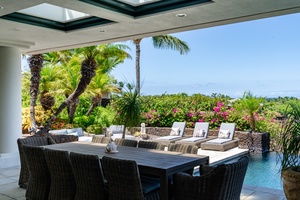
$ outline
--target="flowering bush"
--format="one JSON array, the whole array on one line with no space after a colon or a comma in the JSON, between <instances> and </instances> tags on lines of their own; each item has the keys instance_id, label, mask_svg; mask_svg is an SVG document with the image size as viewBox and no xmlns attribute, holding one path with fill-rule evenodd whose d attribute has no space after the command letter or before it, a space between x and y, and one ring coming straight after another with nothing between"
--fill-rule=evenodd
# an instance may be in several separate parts
<instances>
[{"instance_id":1,"label":"flowering bush","mask_svg":"<svg viewBox=\"0 0 300 200\"><path fill-rule=\"evenodd\" d=\"M187 127L194 127L195 122L210 122L210 129L218 129L223 122L236 124L236 130L244 131L248 131L251 129L249 121L249 116L244 112L228 105L228 99L224 98L208 97L199 95L191 96L187 96L180 94L176 95L148 96L142 98L147 99L142 107L144 111L142 115L142 121L146 123L146 126L163 127L170 127L174 121L184 121L187 123ZM275 133L274 129L278 128L278 123L274 118L279 113L273 112L266 112L262 113L255 113L255 118L257 126L257 132L270 132L272 137Z\"/></svg>"}]
</instances>

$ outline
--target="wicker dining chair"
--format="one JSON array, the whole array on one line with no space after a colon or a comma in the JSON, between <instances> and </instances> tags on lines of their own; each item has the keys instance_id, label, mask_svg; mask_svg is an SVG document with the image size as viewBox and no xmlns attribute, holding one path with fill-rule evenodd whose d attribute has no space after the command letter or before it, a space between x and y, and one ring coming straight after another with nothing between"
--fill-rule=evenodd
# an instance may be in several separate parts
<instances>
[{"instance_id":1,"label":"wicker dining chair","mask_svg":"<svg viewBox=\"0 0 300 200\"><path fill-rule=\"evenodd\" d=\"M102 143L102 141L104 137L104 135L94 135L92 138L92 142L95 143Z\"/></svg>"},{"instance_id":2,"label":"wicker dining chair","mask_svg":"<svg viewBox=\"0 0 300 200\"><path fill-rule=\"evenodd\" d=\"M198 150L198 147L194 145L184 144L170 143L168 146L168 150L170 151L179 152L191 154L197 154Z\"/></svg>"},{"instance_id":3,"label":"wicker dining chair","mask_svg":"<svg viewBox=\"0 0 300 200\"><path fill-rule=\"evenodd\" d=\"M144 148L151 149L164 150L167 145L159 142L151 141L146 141L140 140L138 143L138 148Z\"/></svg>"},{"instance_id":4,"label":"wicker dining chair","mask_svg":"<svg viewBox=\"0 0 300 200\"><path fill-rule=\"evenodd\" d=\"M241 158L236 162L228 164L222 164L215 167L204 167L206 173L200 176L190 176L189 174L181 173L175 174L173 177L173 183L172 192L174 200L185 200L189 199L198 200L240 200L241 191L249 160L247 156Z\"/></svg>"},{"instance_id":5,"label":"wicker dining chair","mask_svg":"<svg viewBox=\"0 0 300 200\"><path fill-rule=\"evenodd\" d=\"M73 172L75 178L76 188L75 200L106 200L108 197L108 192L106 188L102 168L99 157L96 155L79 154L81 153L70 152L70 158L72 166Z\"/></svg>"},{"instance_id":6,"label":"wicker dining chair","mask_svg":"<svg viewBox=\"0 0 300 200\"><path fill-rule=\"evenodd\" d=\"M49 170L46 161L43 147L38 147L23 145L23 150L29 172L29 180L26 191L25 195L26 199L35 200L48 200L48 196L50 187L50 182L51 182Z\"/></svg>"},{"instance_id":7,"label":"wicker dining chair","mask_svg":"<svg viewBox=\"0 0 300 200\"><path fill-rule=\"evenodd\" d=\"M123 146L133 147L137 147L138 142L137 141L137 140L124 139L120 138L116 138L115 141L114 141L116 145Z\"/></svg>"},{"instance_id":8,"label":"wicker dining chair","mask_svg":"<svg viewBox=\"0 0 300 200\"><path fill-rule=\"evenodd\" d=\"M109 200L146 200L150 199L151 200L160 199L159 192L160 183L156 179L146 178L143 181L140 177L138 167L136 162L131 160L125 160L103 156L102 159L103 168L106 178L108 185L109 196Z\"/></svg>"},{"instance_id":9,"label":"wicker dining chair","mask_svg":"<svg viewBox=\"0 0 300 200\"><path fill-rule=\"evenodd\" d=\"M51 149L45 149L45 156L49 170L51 179L51 183L50 187L49 196L48 200L56 200L60 199L69 200L74 200L76 188L75 181L72 169L68 151L55 150Z\"/></svg>"},{"instance_id":10,"label":"wicker dining chair","mask_svg":"<svg viewBox=\"0 0 300 200\"><path fill-rule=\"evenodd\" d=\"M108 144L110 142L111 138L109 137L104 137L101 142L103 144Z\"/></svg>"},{"instance_id":11,"label":"wicker dining chair","mask_svg":"<svg viewBox=\"0 0 300 200\"><path fill-rule=\"evenodd\" d=\"M41 146L55 144L55 142L50 137L46 136L32 136L25 138L21 138L17 139L17 143L19 152L20 162L20 172L19 179L18 183L20 187L25 188L27 187L29 176L29 172L26 161L24 153L23 148L24 145L33 146Z\"/></svg>"},{"instance_id":12,"label":"wicker dining chair","mask_svg":"<svg viewBox=\"0 0 300 200\"><path fill-rule=\"evenodd\" d=\"M168 151L179 152L190 154L197 154L198 150L198 147L194 145L185 144L177 143L173 144L175 143L171 143L169 144L168 145ZM190 169L185 171L185 172L191 175L193 175L194 171L194 168Z\"/></svg>"}]
</instances>

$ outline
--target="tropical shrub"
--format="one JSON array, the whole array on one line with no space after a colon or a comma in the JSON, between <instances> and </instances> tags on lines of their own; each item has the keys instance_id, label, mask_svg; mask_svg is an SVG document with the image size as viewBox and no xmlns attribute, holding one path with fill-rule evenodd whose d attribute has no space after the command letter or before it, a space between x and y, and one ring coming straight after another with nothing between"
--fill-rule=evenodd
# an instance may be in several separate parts
<instances>
[{"instance_id":1,"label":"tropical shrub","mask_svg":"<svg viewBox=\"0 0 300 200\"><path fill-rule=\"evenodd\" d=\"M88 133L97 134L102 134L102 127L98 125L100 124L94 124L96 125L91 125L86 128L86 130Z\"/></svg>"},{"instance_id":2,"label":"tropical shrub","mask_svg":"<svg viewBox=\"0 0 300 200\"><path fill-rule=\"evenodd\" d=\"M37 126L43 126L52 114L51 111L43 111L45 110L41 107L43 106L36 106L35 109L35 115ZM22 108L22 131L23 133L27 133L27 132L31 126L30 112L30 108L28 107L24 108Z\"/></svg>"}]
</instances>

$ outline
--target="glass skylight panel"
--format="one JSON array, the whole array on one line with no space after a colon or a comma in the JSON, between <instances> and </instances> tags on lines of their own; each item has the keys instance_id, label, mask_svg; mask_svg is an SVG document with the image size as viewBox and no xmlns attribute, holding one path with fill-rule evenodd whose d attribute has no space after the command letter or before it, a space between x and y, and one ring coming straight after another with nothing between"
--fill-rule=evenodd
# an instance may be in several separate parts
<instances>
[{"instance_id":1,"label":"glass skylight panel","mask_svg":"<svg viewBox=\"0 0 300 200\"><path fill-rule=\"evenodd\" d=\"M84 18L88 17L91 15L77 11L57 6L45 3L39 5L25 9L18 11L18 13L26 14L29 15L46 19L64 23Z\"/></svg>"},{"instance_id":2,"label":"glass skylight panel","mask_svg":"<svg viewBox=\"0 0 300 200\"><path fill-rule=\"evenodd\" d=\"M143 4L156 2L158 1L162 1L160 0L118 0L118 1L128 4L135 6L138 6Z\"/></svg>"}]
</instances>

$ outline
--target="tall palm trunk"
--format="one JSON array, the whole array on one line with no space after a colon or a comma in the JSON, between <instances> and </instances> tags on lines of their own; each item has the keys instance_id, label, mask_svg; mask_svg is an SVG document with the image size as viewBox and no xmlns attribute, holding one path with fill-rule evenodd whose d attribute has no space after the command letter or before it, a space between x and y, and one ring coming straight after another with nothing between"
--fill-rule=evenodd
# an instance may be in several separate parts
<instances>
[{"instance_id":1,"label":"tall palm trunk","mask_svg":"<svg viewBox=\"0 0 300 200\"><path fill-rule=\"evenodd\" d=\"M97 108L97 105L101 102L102 98L101 96L97 94L97 95L93 97L92 102L92 104L86 114L88 117L94 109L96 106Z\"/></svg>"},{"instance_id":2,"label":"tall palm trunk","mask_svg":"<svg viewBox=\"0 0 300 200\"><path fill-rule=\"evenodd\" d=\"M253 132L255 132L255 118L253 113L251 114L250 115L250 125Z\"/></svg>"},{"instance_id":3,"label":"tall palm trunk","mask_svg":"<svg viewBox=\"0 0 300 200\"><path fill-rule=\"evenodd\" d=\"M81 78L76 88L72 94L61 104L57 110L53 115L48 121L46 125L44 127L39 133L41 134L46 133L50 130L52 122L53 122L62 111L64 109L72 102L74 102L85 90L91 81L91 80L95 75L95 71L97 67L95 60L88 57L82 62L81 67Z\"/></svg>"},{"instance_id":4,"label":"tall palm trunk","mask_svg":"<svg viewBox=\"0 0 300 200\"><path fill-rule=\"evenodd\" d=\"M73 123L74 118L77 107L80 101L79 98L76 98L76 100L75 98L73 102L72 100L68 106L68 116L71 124L72 123Z\"/></svg>"},{"instance_id":5,"label":"tall palm trunk","mask_svg":"<svg viewBox=\"0 0 300 200\"><path fill-rule=\"evenodd\" d=\"M29 66L31 71L30 88L30 113L31 123L31 127L29 131L35 133L37 129L37 127L35 117L35 109L37 97L38 97L41 75L40 73L43 66L43 55L41 54L35 54L37 55L33 55L28 58Z\"/></svg>"},{"instance_id":6,"label":"tall palm trunk","mask_svg":"<svg viewBox=\"0 0 300 200\"><path fill-rule=\"evenodd\" d=\"M136 89L138 94L140 95L140 50L141 52L140 48L140 44L142 39L135 39L137 40L133 40L136 47Z\"/></svg>"}]
</instances>

